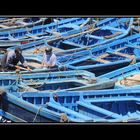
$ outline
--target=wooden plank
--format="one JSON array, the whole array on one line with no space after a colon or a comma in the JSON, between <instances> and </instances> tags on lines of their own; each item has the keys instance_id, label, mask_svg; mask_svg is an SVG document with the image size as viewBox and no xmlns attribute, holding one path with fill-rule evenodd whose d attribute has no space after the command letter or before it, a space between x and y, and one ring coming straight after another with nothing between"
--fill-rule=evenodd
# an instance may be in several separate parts
<instances>
[{"instance_id":1,"label":"wooden plank","mask_svg":"<svg viewBox=\"0 0 140 140\"><path fill-rule=\"evenodd\" d=\"M109 39L117 36L123 33L121 32L116 32L115 34L104 36L105 39Z\"/></svg>"},{"instance_id":2,"label":"wooden plank","mask_svg":"<svg viewBox=\"0 0 140 140\"><path fill-rule=\"evenodd\" d=\"M83 32L78 33L67 36L63 37L63 39L67 39L81 35L87 33L93 32L95 30L93 29L89 29Z\"/></svg>"},{"instance_id":3,"label":"wooden plank","mask_svg":"<svg viewBox=\"0 0 140 140\"><path fill-rule=\"evenodd\" d=\"M8 26L0 24L0 27L4 29L10 28Z\"/></svg>"},{"instance_id":4,"label":"wooden plank","mask_svg":"<svg viewBox=\"0 0 140 140\"><path fill-rule=\"evenodd\" d=\"M119 52L114 52L112 53L123 57L131 58L132 59L136 57L133 55L124 54Z\"/></svg>"},{"instance_id":5,"label":"wooden plank","mask_svg":"<svg viewBox=\"0 0 140 140\"><path fill-rule=\"evenodd\" d=\"M0 22L4 23L7 22L13 22L17 20L21 20L21 18L10 18L12 19L8 19L2 20ZM24 18L22 18L22 19L26 19Z\"/></svg>"},{"instance_id":6,"label":"wooden plank","mask_svg":"<svg viewBox=\"0 0 140 140\"><path fill-rule=\"evenodd\" d=\"M126 46L121 48L120 48L114 51L117 52L123 50L129 47Z\"/></svg>"},{"instance_id":7,"label":"wooden plank","mask_svg":"<svg viewBox=\"0 0 140 140\"><path fill-rule=\"evenodd\" d=\"M109 56L110 54L109 53L111 52L107 53L106 53L98 57L99 58L104 58ZM120 51L127 48L128 47L122 47L124 48L120 48L115 51L116 52ZM112 53L113 53L113 52L112 51Z\"/></svg>"},{"instance_id":8,"label":"wooden plank","mask_svg":"<svg viewBox=\"0 0 140 140\"><path fill-rule=\"evenodd\" d=\"M33 35L27 34L25 35L28 37L30 37L34 39L39 39L39 37Z\"/></svg>"},{"instance_id":9,"label":"wooden plank","mask_svg":"<svg viewBox=\"0 0 140 140\"><path fill-rule=\"evenodd\" d=\"M21 21L16 21L16 23L18 23L24 26L28 25L28 23Z\"/></svg>"},{"instance_id":10,"label":"wooden plank","mask_svg":"<svg viewBox=\"0 0 140 140\"><path fill-rule=\"evenodd\" d=\"M37 68L41 68L41 64L40 64L33 62L28 62L28 65L31 67Z\"/></svg>"},{"instance_id":11,"label":"wooden plank","mask_svg":"<svg viewBox=\"0 0 140 140\"><path fill-rule=\"evenodd\" d=\"M102 63L110 63L110 61L104 60L100 58L96 58L96 61L98 61Z\"/></svg>"},{"instance_id":12,"label":"wooden plank","mask_svg":"<svg viewBox=\"0 0 140 140\"><path fill-rule=\"evenodd\" d=\"M109 56L111 54L108 53L106 53L102 55L97 58L101 58L101 59Z\"/></svg>"}]
</instances>

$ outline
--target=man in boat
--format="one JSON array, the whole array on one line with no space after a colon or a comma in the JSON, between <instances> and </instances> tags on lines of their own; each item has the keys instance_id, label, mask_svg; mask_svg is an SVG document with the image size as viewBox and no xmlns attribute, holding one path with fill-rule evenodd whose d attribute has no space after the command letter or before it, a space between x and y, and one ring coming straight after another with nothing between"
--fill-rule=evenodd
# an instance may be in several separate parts
<instances>
[{"instance_id":1,"label":"man in boat","mask_svg":"<svg viewBox=\"0 0 140 140\"><path fill-rule=\"evenodd\" d=\"M20 70L24 69L22 70L27 70L31 72L33 70L31 69L30 69L22 54L22 50L19 48L14 49L16 50L12 50L6 53L2 59L1 61L2 67L2 71L12 71L18 69L22 69ZM22 67L17 65L19 61L20 62L22 62L20 63L24 66Z\"/></svg>"},{"instance_id":2,"label":"man in boat","mask_svg":"<svg viewBox=\"0 0 140 140\"><path fill-rule=\"evenodd\" d=\"M57 59L56 55L52 52L52 47L48 46L45 50L45 54L44 52L41 66L43 69L43 67L50 68L57 68L56 63Z\"/></svg>"}]
</instances>

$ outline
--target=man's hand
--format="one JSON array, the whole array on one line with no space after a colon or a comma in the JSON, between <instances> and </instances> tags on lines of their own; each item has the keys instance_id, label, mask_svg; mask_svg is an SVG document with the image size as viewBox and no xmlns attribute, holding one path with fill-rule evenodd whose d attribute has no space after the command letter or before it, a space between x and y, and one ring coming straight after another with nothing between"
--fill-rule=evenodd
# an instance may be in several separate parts
<instances>
[{"instance_id":1,"label":"man's hand","mask_svg":"<svg viewBox=\"0 0 140 140\"><path fill-rule=\"evenodd\" d=\"M32 72L32 69L28 68L30 67L25 68L18 66L14 66L17 68L15 69L27 70L31 72Z\"/></svg>"},{"instance_id":2,"label":"man's hand","mask_svg":"<svg viewBox=\"0 0 140 140\"><path fill-rule=\"evenodd\" d=\"M21 67L20 66L16 66L15 65L16 69L21 69Z\"/></svg>"},{"instance_id":3,"label":"man's hand","mask_svg":"<svg viewBox=\"0 0 140 140\"><path fill-rule=\"evenodd\" d=\"M44 68L44 63L43 65L42 63L40 68Z\"/></svg>"},{"instance_id":4,"label":"man's hand","mask_svg":"<svg viewBox=\"0 0 140 140\"><path fill-rule=\"evenodd\" d=\"M27 70L31 72L32 72L32 68L31 70L28 66L27 69Z\"/></svg>"},{"instance_id":5,"label":"man's hand","mask_svg":"<svg viewBox=\"0 0 140 140\"><path fill-rule=\"evenodd\" d=\"M46 64L41 64L41 68L48 68L48 65Z\"/></svg>"}]
</instances>

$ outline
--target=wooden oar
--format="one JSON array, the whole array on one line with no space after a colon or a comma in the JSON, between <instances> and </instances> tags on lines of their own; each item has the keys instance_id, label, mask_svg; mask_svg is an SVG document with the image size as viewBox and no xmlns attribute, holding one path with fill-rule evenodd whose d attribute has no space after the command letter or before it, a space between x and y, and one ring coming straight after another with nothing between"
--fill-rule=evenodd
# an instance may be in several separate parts
<instances>
[{"instance_id":1,"label":"wooden oar","mask_svg":"<svg viewBox=\"0 0 140 140\"><path fill-rule=\"evenodd\" d=\"M126 80L137 81L135 82L140 82L140 80L137 79L125 78Z\"/></svg>"},{"instance_id":2,"label":"wooden oar","mask_svg":"<svg viewBox=\"0 0 140 140\"><path fill-rule=\"evenodd\" d=\"M24 70L30 71L26 68L20 67L19 67L19 69Z\"/></svg>"}]
</instances>

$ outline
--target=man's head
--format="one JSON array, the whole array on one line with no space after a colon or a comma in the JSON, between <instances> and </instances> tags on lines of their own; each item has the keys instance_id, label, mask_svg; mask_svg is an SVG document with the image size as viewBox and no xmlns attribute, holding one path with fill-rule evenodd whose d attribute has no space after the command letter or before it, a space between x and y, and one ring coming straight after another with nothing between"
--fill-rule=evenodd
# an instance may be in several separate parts
<instances>
[{"instance_id":1,"label":"man's head","mask_svg":"<svg viewBox=\"0 0 140 140\"><path fill-rule=\"evenodd\" d=\"M51 54L52 52L52 46L51 48L50 46L45 49L46 54Z\"/></svg>"},{"instance_id":2,"label":"man's head","mask_svg":"<svg viewBox=\"0 0 140 140\"><path fill-rule=\"evenodd\" d=\"M16 56L18 56L22 55L22 50L20 48L16 48L15 51Z\"/></svg>"}]
</instances>

